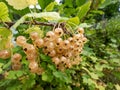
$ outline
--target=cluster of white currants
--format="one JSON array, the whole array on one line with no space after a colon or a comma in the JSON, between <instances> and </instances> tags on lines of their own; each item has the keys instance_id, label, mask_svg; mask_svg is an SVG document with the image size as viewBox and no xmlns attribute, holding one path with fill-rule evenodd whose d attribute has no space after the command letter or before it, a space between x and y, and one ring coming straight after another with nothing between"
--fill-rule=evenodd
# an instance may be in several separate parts
<instances>
[{"instance_id":1,"label":"cluster of white currants","mask_svg":"<svg viewBox=\"0 0 120 90\"><path fill-rule=\"evenodd\" d=\"M63 29L61 28L56 28L52 31L49 31L47 32L45 37L43 38L40 37L38 33L33 31L33 32L30 33L30 38L32 39L33 43L34 44L27 43L27 39L23 36L18 36L16 40L17 45L21 46L23 49L26 55L27 59L29 62L29 67L30 71L34 73L41 74L44 70L41 68L40 67L38 63L39 60L38 55L39 52L36 50L39 48L41 48L44 54L45 54L51 57L52 61L56 66L59 70L63 71L67 68L71 68L72 66L77 65L81 62L80 54L82 51L84 44L86 41L87 40L85 36L84 35L84 29L82 28L78 28L77 31L73 36L65 38L63 37L64 35ZM12 59L12 69L17 70L21 69L21 65L20 61L22 58L22 56L20 54L16 53L12 56L11 61ZM5 59L9 57L10 57L10 53L6 50L2 50L1 52L0 50L0 58Z\"/></svg>"},{"instance_id":2,"label":"cluster of white currants","mask_svg":"<svg viewBox=\"0 0 120 90\"><path fill-rule=\"evenodd\" d=\"M49 31L47 32L45 37L44 38L40 38L37 32L34 32L30 34L30 36L34 43L36 47L41 48L42 48L42 49L44 53L45 54L51 57L52 58L52 62L55 63L55 64L58 69L63 71L66 68L70 68L74 65L78 65L80 63L81 59L79 55L81 53L83 46L87 39L84 37L83 32L84 34L84 29L82 28L78 28L77 33L78 34L74 34L73 37L70 37L66 39L63 39L62 37L64 33L62 29L63 28L57 28L52 31Z\"/></svg>"},{"instance_id":3,"label":"cluster of white currants","mask_svg":"<svg viewBox=\"0 0 120 90\"><path fill-rule=\"evenodd\" d=\"M43 69L39 67L38 62L35 60L38 58L38 54L36 49L34 45L32 44L27 43L26 41L27 41L25 37L23 36L18 36L16 40L17 45L21 46L22 48L23 46L23 49L26 55L28 62L29 60L29 65L30 71L34 73L41 74L41 73L43 70Z\"/></svg>"}]
</instances>

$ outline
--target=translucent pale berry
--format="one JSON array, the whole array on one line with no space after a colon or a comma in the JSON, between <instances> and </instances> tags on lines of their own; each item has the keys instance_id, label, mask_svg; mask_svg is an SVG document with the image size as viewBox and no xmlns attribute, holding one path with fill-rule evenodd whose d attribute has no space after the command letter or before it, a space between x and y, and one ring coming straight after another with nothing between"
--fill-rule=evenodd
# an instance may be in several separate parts
<instances>
[{"instance_id":1,"label":"translucent pale berry","mask_svg":"<svg viewBox=\"0 0 120 90\"><path fill-rule=\"evenodd\" d=\"M11 59L13 63L18 63L22 58L22 57L19 53L15 53L12 57L12 59Z\"/></svg>"},{"instance_id":2,"label":"translucent pale berry","mask_svg":"<svg viewBox=\"0 0 120 90\"><path fill-rule=\"evenodd\" d=\"M80 43L76 42L74 45L74 48L79 48L80 47Z\"/></svg>"},{"instance_id":3,"label":"translucent pale berry","mask_svg":"<svg viewBox=\"0 0 120 90\"><path fill-rule=\"evenodd\" d=\"M63 35L63 31L62 28L56 28L54 31L57 36L62 36Z\"/></svg>"},{"instance_id":4,"label":"translucent pale berry","mask_svg":"<svg viewBox=\"0 0 120 90\"><path fill-rule=\"evenodd\" d=\"M40 75L44 72L44 69L42 68L38 68L36 72L39 76Z\"/></svg>"},{"instance_id":5,"label":"translucent pale berry","mask_svg":"<svg viewBox=\"0 0 120 90\"><path fill-rule=\"evenodd\" d=\"M82 36L81 34L75 34L73 37L74 40L77 41L81 40Z\"/></svg>"},{"instance_id":6,"label":"translucent pale berry","mask_svg":"<svg viewBox=\"0 0 120 90\"><path fill-rule=\"evenodd\" d=\"M62 45L64 49L68 49L70 46L70 42L68 40L64 40L63 43L63 45Z\"/></svg>"},{"instance_id":7,"label":"translucent pale berry","mask_svg":"<svg viewBox=\"0 0 120 90\"><path fill-rule=\"evenodd\" d=\"M18 36L16 39L16 43L20 46L24 46L24 45L26 42L26 38L23 36Z\"/></svg>"},{"instance_id":8,"label":"translucent pale berry","mask_svg":"<svg viewBox=\"0 0 120 90\"><path fill-rule=\"evenodd\" d=\"M27 60L30 61L35 61L37 57L37 54L33 53L28 53L27 56Z\"/></svg>"},{"instance_id":9,"label":"translucent pale berry","mask_svg":"<svg viewBox=\"0 0 120 90\"><path fill-rule=\"evenodd\" d=\"M82 28L78 28L77 32L78 31L81 35L82 34L84 33L84 29Z\"/></svg>"},{"instance_id":10,"label":"translucent pale berry","mask_svg":"<svg viewBox=\"0 0 120 90\"><path fill-rule=\"evenodd\" d=\"M47 47L48 52L49 51L53 50L55 46L53 42L46 42L44 45L46 49Z\"/></svg>"},{"instance_id":11,"label":"translucent pale berry","mask_svg":"<svg viewBox=\"0 0 120 90\"><path fill-rule=\"evenodd\" d=\"M50 39L48 40L51 41L55 40L55 33L52 31L48 31L46 34L46 38Z\"/></svg>"},{"instance_id":12,"label":"translucent pale berry","mask_svg":"<svg viewBox=\"0 0 120 90\"><path fill-rule=\"evenodd\" d=\"M64 49L62 47L58 47L57 49L56 47L56 52L60 54L64 52Z\"/></svg>"},{"instance_id":13,"label":"translucent pale berry","mask_svg":"<svg viewBox=\"0 0 120 90\"><path fill-rule=\"evenodd\" d=\"M57 38L55 42L55 46L58 47L61 45L62 45L63 41L62 38Z\"/></svg>"},{"instance_id":14,"label":"translucent pale berry","mask_svg":"<svg viewBox=\"0 0 120 90\"><path fill-rule=\"evenodd\" d=\"M12 68L13 70L17 70L21 69L21 65L22 67L21 63L14 63L16 64L12 64Z\"/></svg>"},{"instance_id":15,"label":"translucent pale berry","mask_svg":"<svg viewBox=\"0 0 120 90\"><path fill-rule=\"evenodd\" d=\"M40 38L38 39L36 39L35 42L36 46L40 47L39 48L43 47L44 43L44 40Z\"/></svg>"},{"instance_id":16,"label":"translucent pale berry","mask_svg":"<svg viewBox=\"0 0 120 90\"><path fill-rule=\"evenodd\" d=\"M25 44L23 47L23 48L26 54L27 53L36 53L36 51L35 47L31 44Z\"/></svg>"},{"instance_id":17,"label":"translucent pale berry","mask_svg":"<svg viewBox=\"0 0 120 90\"><path fill-rule=\"evenodd\" d=\"M70 44L74 44L74 39L71 37L69 37L68 40L70 43Z\"/></svg>"},{"instance_id":18,"label":"translucent pale berry","mask_svg":"<svg viewBox=\"0 0 120 90\"><path fill-rule=\"evenodd\" d=\"M55 50L51 50L53 51L50 51L48 55L51 57L54 57L56 55L56 51Z\"/></svg>"},{"instance_id":19,"label":"translucent pale berry","mask_svg":"<svg viewBox=\"0 0 120 90\"><path fill-rule=\"evenodd\" d=\"M60 59L63 63L64 62L68 59L66 57L62 56L61 55Z\"/></svg>"},{"instance_id":20,"label":"translucent pale berry","mask_svg":"<svg viewBox=\"0 0 120 90\"><path fill-rule=\"evenodd\" d=\"M81 39L83 40L82 41L85 43L87 42L87 38L85 37Z\"/></svg>"},{"instance_id":21,"label":"translucent pale berry","mask_svg":"<svg viewBox=\"0 0 120 90\"><path fill-rule=\"evenodd\" d=\"M52 63L53 62L57 65L60 63L60 59L57 57L53 57L52 59Z\"/></svg>"},{"instance_id":22,"label":"translucent pale berry","mask_svg":"<svg viewBox=\"0 0 120 90\"><path fill-rule=\"evenodd\" d=\"M30 34L30 38L33 40L35 40L39 38L39 36L37 32L31 32Z\"/></svg>"},{"instance_id":23,"label":"translucent pale berry","mask_svg":"<svg viewBox=\"0 0 120 90\"><path fill-rule=\"evenodd\" d=\"M29 63L29 68L32 69L37 69L38 67L38 63L34 61L33 61Z\"/></svg>"},{"instance_id":24,"label":"translucent pale berry","mask_svg":"<svg viewBox=\"0 0 120 90\"><path fill-rule=\"evenodd\" d=\"M0 58L5 59L9 58L11 54L10 53L8 50L1 50L0 53Z\"/></svg>"}]
</instances>

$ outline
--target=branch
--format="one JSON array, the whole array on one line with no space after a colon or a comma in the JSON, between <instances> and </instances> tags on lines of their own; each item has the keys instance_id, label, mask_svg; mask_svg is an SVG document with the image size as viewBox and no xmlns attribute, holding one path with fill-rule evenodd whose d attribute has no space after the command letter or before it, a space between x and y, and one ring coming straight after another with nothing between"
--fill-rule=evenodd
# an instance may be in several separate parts
<instances>
[{"instance_id":1,"label":"branch","mask_svg":"<svg viewBox=\"0 0 120 90\"><path fill-rule=\"evenodd\" d=\"M34 25L38 25L49 26L54 27L54 25L56 29L57 28L59 23L51 23L43 22L39 22L34 20L33 22L29 21L25 21L25 22L21 24L27 24L27 25L31 24ZM68 34L72 36L72 33L67 30L65 26L65 24L67 23L64 22L60 23L59 27L63 29L64 33ZM15 24L15 22L3 22L7 25L4 26L7 26L9 28Z\"/></svg>"},{"instance_id":2,"label":"branch","mask_svg":"<svg viewBox=\"0 0 120 90\"><path fill-rule=\"evenodd\" d=\"M51 26L57 25L54 23L48 23L44 22L32 21L34 22L28 21L26 21L22 24L27 24L38 25ZM5 24L7 24L9 28L16 23L14 22L5 22Z\"/></svg>"}]
</instances>

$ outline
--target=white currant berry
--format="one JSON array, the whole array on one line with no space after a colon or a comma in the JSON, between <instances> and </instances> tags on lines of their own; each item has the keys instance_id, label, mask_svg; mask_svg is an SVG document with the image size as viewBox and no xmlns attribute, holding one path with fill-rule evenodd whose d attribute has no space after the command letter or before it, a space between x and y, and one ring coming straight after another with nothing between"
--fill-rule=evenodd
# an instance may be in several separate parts
<instances>
[{"instance_id":1,"label":"white currant berry","mask_svg":"<svg viewBox=\"0 0 120 90\"><path fill-rule=\"evenodd\" d=\"M50 51L48 55L51 57L54 57L56 55L56 51L55 50L51 50L53 51Z\"/></svg>"},{"instance_id":2,"label":"white currant berry","mask_svg":"<svg viewBox=\"0 0 120 90\"><path fill-rule=\"evenodd\" d=\"M30 34L30 38L33 40L35 40L39 38L39 36L37 32L31 32Z\"/></svg>"},{"instance_id":3,"label":"white currant berry","mask_svg":"<svg viewBox=\"0 0 120 90\"><path fill-rule=\"evenodd\" d=\"M78 31L81 35L82 34L84 33L84 29L82 28L78 28L77 32Z\"/></svg>"},{"instance_id":4,"label":"white currant berry","mask_svg":"<svg viewBox=\"0 0 120 90\"><path fill-rule=\"evenodd\" d=\"M44 40L40 38L38 39L36 39L35 42L36 46L40 47L39 48L43 47L44 43Z\"/></svg>"},{"instance_id":5,"label":"white currant berry","mask_svg":"<svg viewBox=\"0 0 120 90\"><path fill-rule=\"evenodd\" d=\"M13 63L17 63L20 62L21 58L22 60L22 57L19 53L15 53L12 57L12 59L11 59Z\"/></svg>"},{"instance_id":6,"label":"white currant berry","mask_svg":"<svg viewBox=\"0 0 120 90\"><path fill-rule=\"evenodd\" d=\"M18 36L16 39L16 43L20 46L24 46L24 45L26 42L26 38L23 36Z\"/></svg>"},{"instance_id":7,"label":"white currant berry","mask_svg":"<svg viewBox=\"0 0 120 90\"><path fill-rule=\"evenodd\" d=\"M63 43L63 45L62 45L64 49L68 49L70 46L70 42L68 40L64 40Z\"/></svg>"},{"instance_id":8,"label":"white currant berry","mask_svg":"<svg viewBox=\"0 0 120 90\"><path fill-rule=\"evenodd\" d=\"M57 36L62 36L63 35L63 31L62 28L56 28L54 31Z\"/></svg>"},{"instance_id":9,"label":"white currant berry","mask_svg":"<svg viewBox=\"0 0 120 90\"><path fill-rule=\"evenodd\" d=\"M14 63L16 64L12 64L12 69L15 70L20 70L22 66L21 63Z\"/></svg>"},{"instance_id":10,"label":"white currant berry","mask_svg":"<svg viewBox=\"0 0 120 90\"><path fill-rule=\"evenodd\" d=\"M80 40L81 40L82 37L81 34L75 34L73 37L74 40L78 42Z\"/></svg>"},{"instance_id":11,"label":"white currant berry","mask_svg":"<svg viewBox=\"0 0 120 90\"><path fill-rule=\"evenodd\" d=\"M29 68L33 70L34 68L34 70L38 68L38 63L35 61L33 61L29 63Z\"/></svg>"},{"instance_id":12,"label":"white currant berry","mask_svg":"<svg viewBox=\"0 0 120 90\"><path fill-rule=\"evenodd\" d=\"M61 45L62 45L63 41L62 38L57 38L55 42L55 46L58 47Z\"/></svg>"},{"instance_id":13,"label":"white currant berry","mask_svg":"<svg viewBox=\"0 0 120 90\"><path fill-rule=\"evenodd\" d=\"M1 50L0 53L0 58L5 59L9 58L11 54L10 51L6 50Z\"/></svg>"},{"instance_id":14,"label":"white currant berry","mask_svg":"<svg viewBox=\"0 0 120 90\"><path fill-rule=\"evenodd\" d=\"M55 33L52 31L50 31L46 33L46 38L50 39L48 40L51 41L55 40Z\"/></svg>"},{"instance_id":15,"label":"white currant berry","mask_svg":"<svg viewBox=\"0 0 120 90\"><path fill-rule=\"evenodd\" d=\"M31 44L25 44L23 47L23 48L26 54L27 53L36 53L36 51L35 47Z\"/></svg>"},{"instance_id":16,"label":"white currant berry","mask_svg":"<svg viewBox=\"0 0 120 90\"><path fill-rule=\"evenodd\" d=\"M60 63L60 59L57 57L53 57L52 59L52 63L53 62L57 65Z\"/></svg>"}]
</instances>

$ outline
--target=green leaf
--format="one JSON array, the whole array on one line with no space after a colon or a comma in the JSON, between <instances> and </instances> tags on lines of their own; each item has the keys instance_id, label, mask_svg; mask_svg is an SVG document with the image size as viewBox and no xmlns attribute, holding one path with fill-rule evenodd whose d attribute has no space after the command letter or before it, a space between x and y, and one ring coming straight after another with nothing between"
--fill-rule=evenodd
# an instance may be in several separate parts
<instances>
[{"instance_id":1,"label":"green leaf","mask_svg":"<svg viewBox=\"0 0 120 90\"><path fill-rule=\"evenodd\" d=\"M5 64L1 63L0 63L0 68Z\"/></svg>"},{"instance_id":2,"label":"green leaf","mask_svg":"<svg viewBox=\"0 0 120 90\"><path fill-rule=\"evenodd\" d=\"M83 78L83 83L90 85L94 84L95 86L96 84L96 82L92 80L92 79L85 76L85 75L81 78Z\"/></svg>"},{"instance_id":3,"label":"green leaf","mask_svg":"<svg viewBox=\"0 0 120 90\"><path fill-rule=\"evenodd\" d=\"M40 58L44 61L49 62L51 62L51 58L49 56L42 54L40 54Z\"/></svg>"},{"instance_id":4,"label":"green leaf","mask_svg":"<svg viewBox=\"0 0 120 90\"><path fill-rule=\"evenodd\" d=\"M22 71L9 71L9 75L8 73L7 79L16 79L24 74L24 72Z\"/></svg>"},{"instance_id":5,"label":"green leaf","mask_svg":"<svg viewBox=\"0 0 120 90\"><path fill-rule=\"evenodd\" d=\"M0 74L1 74L3 70L2 69L0 66Z\"/></svg>"},{"instance_id":6,"label":"green leaf","mask_svg":"<svg viewBox=\"0 0 120 90\"><path fill-rule=\"evenodd\" d=\"M118 0L104 0L100 6L100 8L104 8L109 5L111 4L115 4L115 3L120 1Z\"/></svg>"},{"instance_id":7,"label":"green leaf","mask_svg":"<svg viewBox=\"0 0 120 90\"><path fill-rule=\"evenodd\" d=\"M93 25L89 25L86 23L82 23L78 26L84 28L89 28Z\"/></svg>"},{"instance_id":8,"label":"green leaf","mask_svg":"<svg viewBox=\"0 0 120 90\"><path fill-rule=\"evenodd\" d=\"M94 73L89 71L87 68L83 67L81 68L86 71L90 76L91 78L95 79L99 79L97 74Z\"/></svg>"},{"instance_id":9,"label":"green leaf","mask_svg":"<svg viewBox=\"0 0 120 90\"><path fill-rule=\"evenodd\" d=\"M53 72L53 75L58 78L62 78L63 74L61 72L55 71L57 72Z\"/></svg>"},{"instance_id":10,"label":"green leaf","mask_svg":"<svg viewBox=\"0 0 120 90\"><path fill-rule=\"evenodd\" d=\"M47 11L48 12L53 10L55 5L57 5L57 2L52 2L48 5L47 6L44 10L45 11Z\"/></svg>"},{"instance_id":11,"label":"green leaf","mask_svg":"<svg viewBox=\"0 0 120 90\"><path fill-rule=\"evenodd\" d=\"M45 9L46 6L53 1L55 0L38 0L39 5L41 6L42 10Z\"/></svg>"},{"instance_id":12,"label":"green leaf","mask_svg":"<svg viewBox=\"0 0 120 90\"><path fill-rule=\"evenodd\" d=\"M56 67L54 65L48 64L48 68L52 70L53 71L57 70L56 69Z\"/></svg>"},{"instance_id":13,"label":"green leaf","mask_svg":"<svg viewBox=\"0 0 120 90\"><path fill-rule=\"evenodd\" d=\"M45 72L43 73L42 74L42 80L44 81L51 82L53 79L53 75L49 72L50 73Z\"/></svg>"},{"instance_id":14,"label":"green leaf","mask_svg":"<svg viewBox=\"0 0 120 90\"><path fill-rule=\"evenodd\" d=\"M98 86L96 87L100 90L105 90L105 87L103 86Z\"/></svg>"},{"instance_id":15,"label":"green leaf","mask_svg":"<svg viewBox=\"0 0 120 90\"><path fill-rule=\"evenodd\" d=\"M9 17L8 10L8 9L5 3L1 2L0 3L0 21L6 22L11 21Z\"/></svg>"},{"instance_id":16,"label":"green leaf","mask_svg":"<svg viewBox=\"0 0 120 90\"><path fill-rule=\"evenodd\" d=\"M71 24L72 23L78 25L80 22L79 17L75 16L77 17L70 18L67 22Z\"/></svg>"},{"instance_id":17,"label":"green leaf","mask_svg":"<svg viewBox=\"0 0 120 90\"><path fill-rule=\"evenodd\" d=\"M53 75L61 81L63 82L70 83L71 83L71 78L67 75L66 74L59 71L55 71L57 72L53 72Z\"/></svg>"},{"instance_id":18,"label":"green leaf","mask_svg":"<svg viewBox=\"0 0 120 90\"><path fill-rule=\"evenodd\" d=\"M9 29L5 28L0 28L0 50L11 48L10 47L12 35L12 33Z\"/></svg>"},{"instance_id":19,"label":"green leaf","mask_svg":"<svg viewBox=\"0 0 120 90\"><path fill-rule=\"evenodd\" d=\"M21 85L22 85L22 90L27 90L34 87L35 83L36 83L35 80L36 75L33 73L28 73L30 74L26 77L28 78L24 78Z\"/></svg>"},{"instance_id":20,"label":"green leaf","mask_svg":"<svg viewBox=\"0 0 120 90\"><path fill-rule=\"evenodd\" d=\"M89 10L91 5L91 1L89 1L80 7L78 7L78 11L77 16L78 16L80 20L86 15Z\"/></svg>"},{"instance_id":21,"label":"green leaf","mask_svg":"<svg viewBox=\"0 0 120 90\"><path fill-rule=\"evenodd\" d=\"M91 78L95 79L99 79L98 75L94 73L90 72L89 74L91 77Z\"/></svg>"},{"instance_id":22,"label":"green leaf","mask_svg":"<svg viewBox=\"0 0 120 90\"><path fill-rule=\"evenodd\" d=\"M76 0L76 5L79 6L83 5L87 0Z\"/></svg>"},{"instance_id":23,"label":"green leaf","mask_svg":"<svg viewBox=\"0 0 120 90\"><path fill-rule=\"evenodd\" d=\"M7 1L9 5L13 6L15 9L20 10L24 9L30 5L36 5L37 4L37 0L28 0L30 1L26 0L5 0Z\"/></svg>"}]
</instances>

